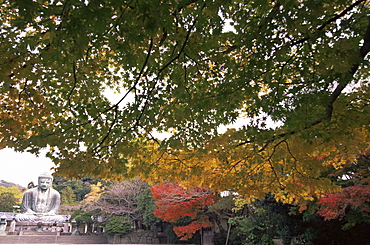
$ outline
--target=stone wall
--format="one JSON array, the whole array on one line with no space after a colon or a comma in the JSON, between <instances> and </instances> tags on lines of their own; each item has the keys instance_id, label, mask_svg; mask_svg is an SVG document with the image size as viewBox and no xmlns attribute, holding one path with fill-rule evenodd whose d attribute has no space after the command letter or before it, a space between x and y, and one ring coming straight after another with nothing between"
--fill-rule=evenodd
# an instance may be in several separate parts
<instances>
[{"instance_id":1,"label":"stone wall","mask_svg":"<svg viewBox=\"0 0 370 245\"><path fill-rule=\"evenodd\" d=\"M107 244L107 237L102 234L100 235L83 235L79 236L63 235L59 236L53 235L25 235L21 236L17 235L12 235L0 236L0 244Z\"/></svg>"},{"instance_id":2,"label":"stone wall","mask_svg":"<svg viewBox=\"0 0 370 245\"><path fill-rule=\"evenodd\" d=\"M167 243L167 240L163 234L154 230L144 230L138 229L140 230L133 231L124 235L118 236L120 235L107 235L108 241L108 243L113 244L163 244Z\"/></svg>"}]
</instances>

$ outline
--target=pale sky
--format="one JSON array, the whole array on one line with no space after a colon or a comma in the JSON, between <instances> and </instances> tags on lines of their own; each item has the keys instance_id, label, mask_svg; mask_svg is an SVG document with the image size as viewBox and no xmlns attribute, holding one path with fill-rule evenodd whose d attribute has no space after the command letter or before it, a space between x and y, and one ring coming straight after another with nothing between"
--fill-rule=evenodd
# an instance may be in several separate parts
<instances>
[{"instance_id":1,"label":"pale sky","mask_svg":"<svg viewBox=\"0 0 370 245\"><path fill-rule=\"evenodd\" d=\"M54 165L50 159L45 157L43 153L38 157L30 153L25 153L15 152L14 150L6 148L0 150L0 180L2 180L15 183L25 187L32 181L37 184L38 177L41 173L46 172L53 172L49 169L51 169Z\"/></svg>"}]
</instances>

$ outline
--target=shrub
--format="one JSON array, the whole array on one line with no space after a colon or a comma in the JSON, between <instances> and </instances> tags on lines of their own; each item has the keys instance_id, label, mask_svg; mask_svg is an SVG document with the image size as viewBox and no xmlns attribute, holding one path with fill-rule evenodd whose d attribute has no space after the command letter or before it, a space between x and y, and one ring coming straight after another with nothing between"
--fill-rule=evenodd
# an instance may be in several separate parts
<instances>
[{"instance_id":1,"label":"shrub","mask_svg":"<svg viewBox=\"0 0 370 245\"><path fill-rule=\"evenodd\" d=\"M132 223L131 220L125 216L114 215L107 220L105 226L105 233L114 235L112 234L122 235L126 234L133 229L131 227Z\"/></svg>"}]
</instances>

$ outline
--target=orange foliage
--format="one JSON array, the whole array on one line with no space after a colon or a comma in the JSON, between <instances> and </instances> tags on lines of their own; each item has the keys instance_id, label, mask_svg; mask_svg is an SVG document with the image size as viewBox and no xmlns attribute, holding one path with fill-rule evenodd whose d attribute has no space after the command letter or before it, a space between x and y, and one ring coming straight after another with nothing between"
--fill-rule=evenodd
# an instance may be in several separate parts
<instances>
[{"instance_id":1,"label":"orange foliage","mask_svg":"<svg viewBox=\"0 0 370 245\"><path fill-rule=\"evenodd\" d=\"M204 228L213 226L212 225L211 221L210 223L207 216L206 215L202 215L198 220L195 220L190 223L190 224L183 226L175 226L173 229L175 233L178 237L181 237L180 240L187 240L191 238L196 232L197 231L204 227Z\"/></svg>"},{"instance_id":2,"label":"orange foliage","mask_svg":"<svg viewBox=\"0 0 370 245\"><path fill-rule=\"evenodd\" d=\"M357 185L344 188L342 192L331 194L326 197L318 199L322 208L317 212L327 220L337 219L342 219L346 214L349 208L359 211L362 215L369 216L370 214L370 186Z\"/></svg>"},{"instance_id":3,"label":"orange foliage","mask_svg":"<svg viewBox=\"0 0 370 245\"><path fill-rule=\"evenodd\" d=\"M203 227L210 227L212 224L204 213L208 206L214 203L216 197L209 189L198 187L189 189L185 189L174 183L169 183L161 185L153 186L151 189L156 204L158 208L154 210L154 215L168 222L174 223L182 218L189 217L193 220L190 224L183 226L176 226L173 228L176 235L182 238L179 240L187 240L191 238L195 232L199 230Z\"/></svg>"}]
</instances>

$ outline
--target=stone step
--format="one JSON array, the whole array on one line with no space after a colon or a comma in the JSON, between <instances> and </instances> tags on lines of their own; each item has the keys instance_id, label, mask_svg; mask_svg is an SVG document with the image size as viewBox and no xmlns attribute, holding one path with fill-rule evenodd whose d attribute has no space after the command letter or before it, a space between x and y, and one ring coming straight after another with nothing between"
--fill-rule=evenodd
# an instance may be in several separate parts
<instances>
[{"instance_id":1,"label":"stone step","mask_svg":"<svg viewBox=\"0 0 370 245\"><path fill-rule=\"evenodd\" d=\"M107 238L103 235L96 235L92 236L88 235L76 236L59 236L29 235L17 236L10 235L6 236L0 236L0 244L42 244L46 243L47 244L107 244Z\"/></svg>"},{"instance_id":2,"label":"stone step","mask_svg":"<svg viewBox=\"0 0 370 245\"><path fill-rule=\"evenodd\" d=\"M36 235L51 236L57 236L58 234L58 232L46 231L22 231L22 235Z\"/></svg>"}]
</instances>

